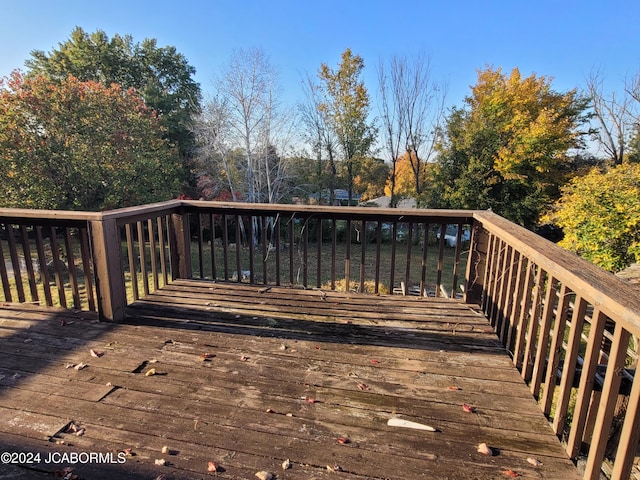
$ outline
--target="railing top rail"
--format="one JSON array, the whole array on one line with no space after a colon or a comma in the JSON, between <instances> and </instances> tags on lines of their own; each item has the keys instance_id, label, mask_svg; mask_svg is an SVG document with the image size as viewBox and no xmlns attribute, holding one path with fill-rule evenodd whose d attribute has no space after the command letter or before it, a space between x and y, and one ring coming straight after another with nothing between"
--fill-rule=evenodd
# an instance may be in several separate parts
<instances>
[{"instance_id":1,"label":"railing top rail","mask_svg":"<svg viewBox=\"0 0 640 480\"><path fill-rule=\"evenodd\" d=\"M100 212L74 211L58 210L30 209L2 208L0 211L0 220L8 222L13 221L18 222L26 220L33 220L37 219L52 222L72 221L83 222L100 219L102 215Z\"/></svg>"},{"instance_id":2,"label":"railing top rail","mask_svg":"<svg viewBox=\"0 0 640 480\"><path fill-rule=\"evenodd\" d=\"M234 214L245 214L258 213L266 215L284 214L289 213L293 215L343 219L370 219L406 222L436 222L449 221L453 223L471 223L473 219L473 211L469 210L421 209L409 209L362 207L326 206L255 203L225 202L182 200L182 206L191 211L204 210L219 210Z\"/></svg>"},{"instance_id":3,"label":"railing top rail","mask_svg":"<svg viewBox=\"0 0 640 480\"><path fill-rule=\"evenodd\" d=\"M487 231L496 235L556 278L593 305L599 307L601 311L614 320L626 322L624 327L635 336L640 336L640 290L637 286L625 281L530 231L494 213L486 211L475 211L474 218L480 222Z\"/></svg>"},{"instance_id":4,"label":"railing top rail","mask_svg":"<svg viewBox=\"0 0 640 480\"><path fill-rule=\"evenodd\" d=\"M182 205L182 200L170 200L168 201L160 202L137 206L128 207L102 212L102 220L113 219L117 221L115 222L122 223L131 222L136 220L148 218L151 216L159 216L172 213L179 209Z\"/></svg>"},{"instance_id":5,"label":"railing top rail","mask_svg":"<svg viewBox=\"0 0 640 480\"><path fill-rule=\"evenodd\" d=\"M30 220L39 219L51 222L62 221L94 221L114 219L120 223L137 219L171 213L181 208L185 208L190 211L205 210L218 210L233 214L243 214L258 213L268 215L285 214L289 213L293 215L343 219L369 219L395 221L433 222L438 223L445 221L453 223L471 223L473 219L473 211L469 210L419 209L402 209L365 207L321 206L227 202L222 202L191 200L170 200L167 201L100 212L54 210L24 209L14 209L10 208L0 209L0 219Z\"/></svg>"}]
</instances>

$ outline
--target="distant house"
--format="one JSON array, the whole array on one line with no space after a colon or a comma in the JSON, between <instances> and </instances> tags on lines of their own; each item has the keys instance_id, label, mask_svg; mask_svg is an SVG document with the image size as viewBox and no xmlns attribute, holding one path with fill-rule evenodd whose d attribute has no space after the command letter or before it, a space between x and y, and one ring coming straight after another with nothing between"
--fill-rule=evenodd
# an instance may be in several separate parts
<instances>
[{"instance_id":1,"label":"distant house","mask_svg":"<svg viewBox=\"0 0 640 480\"><path fill-rule=\"evenodd\" d=\"M349 203L349 197L348 190L344 189L334 189L334 200L332 204L334 206L354 206L358 205L361 197L360 195L353 193L351 203ZM330 191L326 189L319 194L317 193L310 194L309 199L311 204L316 204L329 205L331 196Z\"/></svg>"},{"instance_id":2,"label":"distant house","mask_svg":"<svg viewBox=\"0 0 640 480\"><path fill-rule=\"evenodd\" d=\"M383 208L389 208L391 201L391 196L382 196L377 198L366 201L361 203L361 206ZM413 198L406 198L398 201L397 206L398 209L413 209L417 208L417 201Z\"/></svg>"}]
</instances>

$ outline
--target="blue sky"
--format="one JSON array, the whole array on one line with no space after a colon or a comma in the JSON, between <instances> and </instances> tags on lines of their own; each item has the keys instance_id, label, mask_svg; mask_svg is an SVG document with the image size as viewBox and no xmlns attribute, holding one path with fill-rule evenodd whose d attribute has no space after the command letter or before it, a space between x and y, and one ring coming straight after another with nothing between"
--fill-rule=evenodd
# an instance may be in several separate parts
<instances>
[{"instance_id":1,"label":"blue sky","mask_svg":"<svg viewBox=\"0 0 640 480\"><path fill-rule=\"evenodd\" d=\"M73 28L78 25L90 32L102 28L109 36L131 34L135 41L156 37L160 46L174 45L197 70L196 79L206 94L212 91L212 79L228 60L234 48L262 47L278 70L285 101L291 103L302 100L301 78L307 74L314 75L323 61L335 67L343 50L348 47L363 57L366 65L365 81L373 97L376 89L376 67L380 59L387 59L396 54L426 53L431 59L433 80L449 82L448 105L460 105L476 80L476 69L490 65L508 70L518 66L524 76L533 73L554 77L553 88L563 91L582 86L590 71L599 68L606 76L608 90L621 89L624 79L640 71L640 3L636 0L555 0L505 0L393 1L275 0L265 1L219 0L143 1L129 0L89 1L1 0L0 77L22 67L33 49L49 51L68 38Z\"/></svg>"}]
</instances>

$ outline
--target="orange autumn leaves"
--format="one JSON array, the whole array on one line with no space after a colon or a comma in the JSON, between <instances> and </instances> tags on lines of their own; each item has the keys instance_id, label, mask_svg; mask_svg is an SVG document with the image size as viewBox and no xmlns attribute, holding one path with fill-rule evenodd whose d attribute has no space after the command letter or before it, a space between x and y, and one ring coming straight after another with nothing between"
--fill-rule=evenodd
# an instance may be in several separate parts
<instances>
[{"instance_id":1,"label":"orange autumn leaves","mask_svg":"<svg viewBox=\"0 0 640 480\"><path fill-rule=\"evenodd\" d=\"M26 76L15 70L11 76L0 80L0 181L5 185L7 194L3 197L1 205L7 207L100 210L172 198L179 188L171 179L176 177L178 162L177 151L163 138L166 132L155 112L148 108L134 89L124 89L116 84L106 85L92 81L83 82L71 76L57 83L41 76Z\"/></svg>"}]
</instances>

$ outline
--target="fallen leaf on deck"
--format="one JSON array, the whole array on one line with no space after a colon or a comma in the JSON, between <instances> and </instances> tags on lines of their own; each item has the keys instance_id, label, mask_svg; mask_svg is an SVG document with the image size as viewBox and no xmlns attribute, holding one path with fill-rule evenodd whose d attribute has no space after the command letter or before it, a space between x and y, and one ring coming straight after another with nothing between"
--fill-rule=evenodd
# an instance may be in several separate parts
<instances>
[{"instance_id":1,"label":"fallen leaf on deck","mask_svg":"<svg viewBox=\"0 0 640 480\"><path fill-rule=\"evenodd\" d=\"M258 479L263 480L272 480L274 479L274 475L272 473L265 471L260 471L255 474L255 475Z\"/></svg>"},{"instance_id":2,"label":"fallen leaf on deck","mask_svg":"<svg viewBox=\"0 0 640 480\"><path fill-rule=\"evenodd\" d=\"M66 320L62 319L61 319L59 323L61 327L62 326L66 326L67 324Z\"/></svg>"},{"instance_id":3,"label":"fallen leaf on deck","mask_svg":"<svg viewBox=\"0 0 640 480\"><path fill-rule=\"evenodd\" d=\"M241 361L245 362L249 360L249 357L244 355L243 354L240 358Z\"/></svg>"},{"instance_id":4,"label":"fallen leaf on deck","mask_svg":"<svg viewBox=\"0 0 640 480\"><path fill-rule=\"evenodd\" d=\"M71 363L69 363L65 365L65 369L74 368L75 368L75 364Z\"/></svg>"},{"instance_id":5,"label":"fallen leaf on deck","mask_svg":"<svg viewBox=\"0 0 640 480\"><path fill-rule=\"evenodd\" d=\"M291 468L291 463L289 459L285 459L282 464L282 468L283 470L287 470L287 469Z\"/></svg>"},{"instance_id":6,"label":"fallen leaf on deck","mask_svg":"<svg viewBox=\"0 0 640 480\"><path fill-rule=\"evenodd\" d=\"M259 289L259 293L262 294L267 292L271 290L272 287L267 287Z\"/></svg>"},{"instance_id":7,"label":"fallen leaf on deck","mask_svg":"<svg viewBox=\"0 0 640 480\"><path fill-rule=\"evenodd\" d=\"M542 462L534 458L530 457L528 459L527 457L527 462L534 466L542 466L543 464Z\"/></svg>"},{"instance_id":8,"label":"fallen leaf on deck","mask_svg":"<svg viewBox=\"0 0 640 480\"><path fill-rule=\"evenodd\" d=\"M312 404L316 403L316 399L313 397L305 397L305 402L308 403Z\"/></svg>"},{"instance_id":9,"label":"fallen leaf on deck","mask_svg":"<svg viewBox=\"0 0 640 480\"><path fill-rule=\"evenodd\" d=\"M493 456L493 451L486 443L483 443L479 444L477 451L482 454L490 456Z\"/></svg>"},{"instance_id":10,"label":"fallen leaf on deck","mask_svg":"<svg viewBox=\"0 0 640 480\"><path fill-rule=\"evenodd\" d=\"M344 445L345 444L349 444L350 442L349 438L345 437L341 437L337 439L337 442Z\"/></svg>"},{"instance_id":11,"label":"fallen leaf on deck","mask_svg":"<svg viewBox=\"0 0 640 480\"><path fill-rule=\"evenodd\" d=\"M522 476L521 475L521 474L515 471L508 469L509 470L504 470L503 472L506 476L514 478Z\"/></svg>"},{"instance_id":12,"label":"fallen leaf on deck","mask_svg":"<svg viewBox=\"0 0 640 480\"><path fill-rule=\"evenodd\" d=\"M204 353L200 355L199 360L204 362L205 361L210 360L210 359L215 357L215 354L209 353Z\"/></svg>"},{"instance_id":13,"label":"fallen leaf on deck","mask_svg":"<svg viewBox=\"0 0 640 480\"><path fill-rule=\"evenodd\" d=\"M75 421L71 421L73 422L70 422L66 429L63 431L66 433L74 433L78 432L81 428Z\"/></svg>"},{"instance_id":14,"label":"fallen leaf on deck","mask_svg":"<svg viewBox=\"0 0 640 480\"><path fill-rule=\"evenodd\" d=\"M209 461L208 464L208 469L207 467L208 472L217 472L219 469L219 465L214 461Z\"/></svg>"},{"instance_id":15,"label":"fallen leaf on deck","mask_svg":"<svg viewBox=\"0 0 640 480\"><path fill-rule=\"evenodd\" d=\"M87 367L88 365L81 362L73 367L75 370L79 371Z\"/></svg>"},{"instance_id":16,"label":"fallen leaf on deck","mask_svg":"<svg viewBox=\"0 0 640 480\"><path fill-rule=\"evenodd\" d=\"M459 387L457 386L451 386L447 387L448 390L453 391L458 391L463 390Z\"/></svg>"},{"instance_id":17,"label":"fallen leaf on deck","mask_svg":"<svg viewBox=\"0 0 640 480\"><path fill-rule=\"evenodd\" d=\"M267 408L266 411L266 413L275 413L275 411L273 409L269 408Z\"/></svg>"},{"instance_id":18,"label":"fallen leaf on deck","mask_svg":"<svg viewBox=\"0 0 640 480\"><path fill-rule=\"evenodd\" d=\"M145 374L145 376L152 376L156 374L156 372L155 368L150 368Z\"/></svg>"},{"instance_id":19,"label":"fallen leaf on deck","mask_svg":"<svg viewBox=\"0 0 640 480\"><path fill-rule=\"evenodd\" d=\"M131 448L126 448L124 449L118 450L117 453L122 453L126 456L135 456Z\"/></svg>"},{"instance_id":20,"label":"fallen leaf on deck","mask_svg":"<svg viewBox=\"0 0 640 480\"><path fill-rule=\"evenodd\" d=\"M370 390L368 385L363 383L359 383L357 386L359 390L364 391Z\"/></svg>"},{"instance_id":21,"label":"fallen leaf on deck","mask_svg":"<svg viewBox=\"0 0 640 480\"><path fill-rule=\"evenodd\" d=\"M380 361L376 359L372 359L371 358L370 363L374 365L380 364Z\"/></svg>"},{"instance_id":22,"label":"fallen leaf on deck","mask_svg":"<svg viewBox=\"0 0 640 480\"><path fill-rule=\"evenodd\" d=\"M336 464L332 466L331 465L327 465L327 470L331 472L342 472L343 470L341 466L337 464Z\"/></svg>"},{"instance_id":23,"label":"fallen leaf on deck","mask_svg":"<svg viewBox=\"0 0 640 480\"><path fill-rule=\"evenodd\" d=\"M75 433L76 436L83 436L86 430L83 428L79 428Z\"/></svg>"},{"instance_id":24,"label":"fallen leaf on deck","mask_svg":"<svg viewBox=\"0 0 640 480\"><path fill-rule=\"evenodd\" d=\"M31 343L32 341L32 339L30 338L28 338L24 340L24 343Z\"/></svg>"},{"instance_id":25,"label":"fallen leaf on deck","mask_svg":"<svg viewBox=\"0 0 640 480\"><path fill-rule=\"evenodd\" d=\"M70 467L66 467L61 470L61 471L57 470L54 472L54 476L63 478L63 480L76 480L79 478L78 475L72 473L74 468Z\"/></svg>"},{"instance_id":26,"label":"fallen leaf on deck","mask_svg":"<svg viewBox=\"0 0 640 480\"><path fill-rule=\"evenodd\" d=\"M465 412L470 413L475 413L476 411L475 407L469 405L465 403L463 403L462 407Z\"/></svg>"},{"instance_id":27,"label":"fallen leaf on deck","mask_svg":"<svg viewBox=\"0 0 640 480\"><path fill-rule=\"evenodd\" d=\"M161 453L166 454L170 453L169 452L169 447L167 446L163 446L161 450Z\"/></svg>"},{"instance_id":28,"label":"fallen leaf on deck","mask_svg":"<svg viewBox=\"0 0 640 480\"><path fill-rule=\"evenodd\" d=\"M167 461L164 459L155 459L155 465L163 466L167 465Z\"/></svg>"},{"instance_id":29,"label":"fallen leaf on deck","mask_svg":"<svg viewBox=\"0 0 640 480\"><path fill-rule=\"evenodd\" d=\"M92 349L90 351L91 356L97 358L99 358L104 355L104 352L99 352Z\"/></svg>"}]
</instances>

